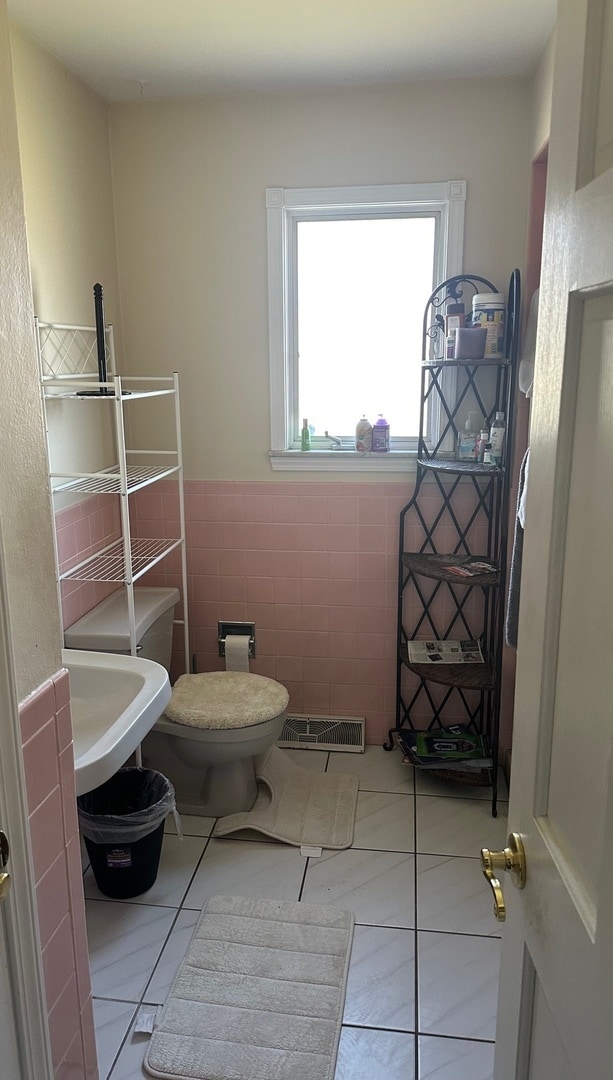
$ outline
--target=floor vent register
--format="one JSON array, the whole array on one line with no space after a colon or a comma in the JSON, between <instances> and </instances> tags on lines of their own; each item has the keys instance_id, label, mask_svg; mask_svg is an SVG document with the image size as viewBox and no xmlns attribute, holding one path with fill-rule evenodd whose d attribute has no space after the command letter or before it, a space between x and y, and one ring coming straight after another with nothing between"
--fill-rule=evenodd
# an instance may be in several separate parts
<instances>
[{"instance_id":1,"label":"floor vent register","mask_svg":"<svg viewBox=\"0 0 613 1080\"><path fill-rule=\"evenodd\" d=\"M322 716L308 716L288 715L278 741L279 747L363 753L365 749L365 719L345 716L332 717Z\"/></svg>"}]
</instances>

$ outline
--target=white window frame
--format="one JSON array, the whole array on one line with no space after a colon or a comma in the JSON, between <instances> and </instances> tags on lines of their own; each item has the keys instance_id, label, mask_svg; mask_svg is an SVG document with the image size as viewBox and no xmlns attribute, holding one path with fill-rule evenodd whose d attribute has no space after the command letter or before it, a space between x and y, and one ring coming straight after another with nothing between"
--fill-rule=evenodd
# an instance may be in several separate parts
<instances>
[{"instance_id":1,"label":"white window frame","mask_svg":"<svg viewBox=\"0 0 613 1080\"><path fill-rule=\"evenodd\" d=\"M275 470L342 471L406 471L415 461L418 440L407 440L403 449L395 449L386 454L363 454L350 449L302 451L294 446L293 423L297 410L298 384L297 349L297 222L373 215L432 214L437 216L438 243L433 288L440 282L462 272L463 243L466 181L452 180L444 182L325 188L267 188L266 195L268 238L269 339L271 427L271 466ZM433 412L429 421L435 443L440 417ZM446 373L453 379L455 371Z\"/></svg>"}]
</instances>

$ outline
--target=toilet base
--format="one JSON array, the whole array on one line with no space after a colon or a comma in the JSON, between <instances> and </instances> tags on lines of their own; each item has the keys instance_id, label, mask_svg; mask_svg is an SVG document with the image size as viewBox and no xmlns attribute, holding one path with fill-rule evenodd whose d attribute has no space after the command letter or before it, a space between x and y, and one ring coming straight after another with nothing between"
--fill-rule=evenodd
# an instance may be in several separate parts
<instances>
[{"instance_id":1,"label":"toilet base","mask_svg":"<svg viewBox=\"0 0 613 1080\"><path fill-rule=\"evenodd\" d=\"M174 749L174 739L164 732L153 730L146 736L142 744L143 766L160 772L168 778L175 788L176 803L179 813L200 816L219 817L251 810L257 796L254 757L247 757L225 764L218 764L208 768L192 768L180 760Z\"/></svg>"}]
</instances>

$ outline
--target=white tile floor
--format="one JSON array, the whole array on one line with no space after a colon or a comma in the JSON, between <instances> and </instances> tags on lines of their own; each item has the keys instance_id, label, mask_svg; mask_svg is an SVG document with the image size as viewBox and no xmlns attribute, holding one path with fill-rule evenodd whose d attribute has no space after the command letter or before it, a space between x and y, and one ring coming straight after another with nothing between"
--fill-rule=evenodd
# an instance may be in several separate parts
<instances>
[{"instance_id":1,"label":"white tile floor","mask_svg":"<svg viewBox=\"0 0 613 1080\"><path fill-rule=\"evenodd\" d=\"M321 858L304 858L296 848L265 841L209 838L215 820L183 817L185 839L166 833L157 881L147 893L128 901L111 901L98 891L90 868L84 877L100 1071L100 1080L142 1080L147 1036L132 1031L141 1004L163 1004L207 895L221 894L295 899L350 908L355 912L356 926L335 1080L491 1080L500 941L489 891L479 869L480 847L503 848L507 835L506 802L500 802L498 819L491 818L488 789L443 784L403 764L400 753L372 746L362 755L335 752L289 751L304 767L357 773L361 782L353 847L343 852L324 852Z\"/></svg>"}]
</instances>

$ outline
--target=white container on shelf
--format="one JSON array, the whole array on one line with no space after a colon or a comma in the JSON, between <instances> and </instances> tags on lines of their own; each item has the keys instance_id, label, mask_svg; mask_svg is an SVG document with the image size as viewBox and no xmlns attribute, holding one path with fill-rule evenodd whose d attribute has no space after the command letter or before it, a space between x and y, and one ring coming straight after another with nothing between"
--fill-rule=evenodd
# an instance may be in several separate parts
<instances>
[{"instance_id":1,"label":"white container on shelf","mask_svg":"<svg viewBox=\"0 0 613 1080\"><path fill-rule=\"evenodd\" d=\"M486 329L486 339L484 357L490 359L504 358L505 318L506 305L503 294L497 293L482 293L473 295L471 323L473 327L481 327Z\"/></svg>"}]
</instances>

